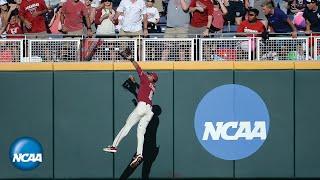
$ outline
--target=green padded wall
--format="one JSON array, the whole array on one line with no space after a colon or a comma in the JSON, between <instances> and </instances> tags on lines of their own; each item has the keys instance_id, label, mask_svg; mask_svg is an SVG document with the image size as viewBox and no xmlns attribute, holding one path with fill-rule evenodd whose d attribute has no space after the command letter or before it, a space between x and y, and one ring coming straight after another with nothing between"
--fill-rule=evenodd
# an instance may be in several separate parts
<instances>
[{"instance_id":1,"label":"green padded wall","mask_svg":"<svg viewBox=\"0 0 320 180\"><path fill-rule=\"evenodd\" d=\"M320 177L320 158L319 129L320 125L319 112L319 108L318 104L320 101L320 86L319 82L320 76L320 72L317 70L298 70L295 74L295 169L296 177L300 177L313 178Z\"/></svg>"},{"instance_id":2,"label":"green padded wall","mask_svg":"<svg viewBox=\"0 0 320 180\"><path fill-rule=\"evenodd\" d=\"M266 70L264 71L235 71L235 83L246 86L257 92L265 102L269 111L270 121L270 126L268 136L265 142L256 153L247 158L235 162L235 175L237 178L254 177L261 177L265 178L274 177L294 177L294 163L293 159L294 155L294 120L293 111L294 103L293 99L294 95L293 92L294 72L291 70L286 70L278 71Z\"/></svg>"},{"instance_id":3,"label":"green padded wall","mask_svg":"<svg viewBox=\"0 0 320 180\"><path fill-rule=\"evenodd\" d=\"M53 106L52 99L53 89L52 72L0 72L0 131L0 179L19 178L53 178L53 131L52 127L53 119ZM43 161L38 168L30 171L22 171L14 167L9 160L9 149L12 143L18 138L28 136L36 139L42 145L43 151Z\"/></svg>"},{"instance_id":4,"label":"green padded wall","mask_svg":"<svg viewBox=\"0 0 320 180\"><path fill-rule=\"evenodd\" d=\"M113 128L113 72L95 71L92 72L55 72L54 77L54 147L55 151L54 158L54 170L56 178L113 178L113 157L101 150L112 140Z\"/></svg>"},{"instance_id":5,"label":"green padded wall","mask_svg":"<svg viewBox=\"0 0 320 180\"><path fill-rule=\"evenodd\" d=\"M233 83L233 71L175 71L174 74L174 174L175 178L194 178L217 177L222 177L233 178L233 161L225 161L217 158L208 153L200 144L195 134L194 125L194 117L197 106L200 101L205 94L212 89L221 85Z\"/></svg>"}]
</instances>

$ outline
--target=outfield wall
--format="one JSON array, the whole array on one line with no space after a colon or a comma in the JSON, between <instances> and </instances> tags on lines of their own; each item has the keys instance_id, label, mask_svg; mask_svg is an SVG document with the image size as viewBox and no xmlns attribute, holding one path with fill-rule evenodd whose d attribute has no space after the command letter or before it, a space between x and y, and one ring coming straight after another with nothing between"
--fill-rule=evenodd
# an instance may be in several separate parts
<instances>
[{"instance_id":1,"label":"outfield wall","mask_svg":"<svg viewBox=\"0 0 320 180\"><path fill-rule=\"evenodd\" d=\"M148 134L155 137L159 152L152 166L150 178L203 178L210 177L232 178L259 177L266 178L281 177L285 178L320 177L320 137L318 131L320 124L319 118L320 86L320 63L316 62L295 63L291 62L190 62L186 63L174 62L142 63L143 69L156 71L159 75L159 81L153 103L159 105L163 111L152 124L152 132ZM136 148L136 127L134 127L120 145L118 154L113 155L104 153L101 148L111 143L135 105L130 101L135 97L122 87L122 83L131 75L137 76L130 63L98 64L49 64L0 64L0 179L22 178L119 178L128 165ZM207 92L218 86L232 83L244 85L257 92L267 105L270 116L270 128L267 140L259 150L250 157L235 161L222 160L211 155L198 142L194 128L194 116L198 103ZM32 136L42 144L44 160L38 168L30 171L22 171L14 167L9 160L9 148L15 139L25 136ZM131 177L140 178L144 169L140 165Z\"/></svg>"}]
</instances>

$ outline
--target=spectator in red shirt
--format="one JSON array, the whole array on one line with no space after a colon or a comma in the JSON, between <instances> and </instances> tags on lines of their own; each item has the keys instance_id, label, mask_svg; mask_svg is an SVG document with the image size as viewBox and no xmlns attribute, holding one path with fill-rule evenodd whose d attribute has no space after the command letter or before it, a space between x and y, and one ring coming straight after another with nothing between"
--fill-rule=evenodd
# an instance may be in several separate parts
<instances>
[{"instance_id":1,"label":"spectator in red shirt","mask_svg":"<svg viewBox=\"0 0 320 180\"><path fill-rule=\"evenodd\" d=\"M214 6L213 11L212 18L213 16L212 24L210 30L210 32L214 33L215 32L221 31L223 29L224 21L224 16L228 13L227 9L222 1L223 0L214 0L212 1Z\"/></svg>"},{"instance_id":2,"label":"spectator in red shirt","mask_svg":"<svg viewBox=\"0 0 320 180\"><path fill-rule=\"evenodd\" d=\"M92 36L91 26L89 17L88 12L84 4L78 0L67 0L63 5L61 9L61 14L60 18L62 29L62 31L68 34L73 35L82 35L83 33L83 17L85 18L85 22L87 26L88 31L87 32L88 36Z\"/></svg>"},{"instance_id":3,"label":"spectator in red shirt","mask_svg":"<svg viewBox=\"0 0 320 180\"><path fill-rule=\"evenodd\" d=\"M244 21L241 22L237 29L237 32L240 33L246 33L248 34L243 34L240 36L246 36L251 37L258 36L260 36L255 34L257 34L266 31L265 25L259 20L258 21L259 10L254 8L250 8L248 11L248 19ZM255 46L256 42L256 39L254 38L249 41L245 41L241 42L241 49L247 52L249 51L254 52L256 48ZM252 53L253 55L251 60L257 59L256 58L256 53ZM249 47L249 43L251 44ZM248 48L251 47L250 49Z\"/></svg>"},{"instance_id":4,"label":"spectator in red shirt","mask_svg":"<svg viewBox=\"0 0 320 180\"><path fill-rule=\"evenodd\" d=\"M238 27L237 30L238 33L248 33L247 37L248 36L250 37L254 36L251 34L256 33L261 33L265 31L265 27L263 23L259 20L257 18L259 14L259 12L257 9L253 8L252 8L248 10L248 20L242 21Z\"/></svg>"},{"instance_id":5,"label":"spectator in red shirt","mask_svg":"<svg viewBox=\"0 0 320 180\"><path fill-rule=\"evenodd\" d=\"M21 25L21 21L18 15L18 9L14 10L11 14L10 19L9 17L9 22L6 29L6 33L9 34L15 35L19 34L23 34L23 29ZM23 38L23 36L14 36L17 38Z\"/></svg>"},{"instance_id":6,"label":"spectator in red shirt","mask_svg":"<svg viewBox=\"0 0 320 180\"><path fill-rule=\"evenodd\" d=\"M192 34L199 34L203 32L204 37L205 36L208 36L211 24L212 24L213 5L211 1L212 0L192 0L189 7L189 11L192 13L191 24L189 27L189 33Z\"/></svg>"},{"instance_id":7,"label":"spectator in red shirt","mask_svg":"<svg viewBox=\"0 0 320 180\"><path fill-rule=\"evenodd\" d=\"M45 21L45 19L43 15L48 12L48 9L44 1L45 0L22 0L20 7L20 9L19 16L27 29L28 34L29 33L37 33L46 34L47 32Z\"/></svg>"}]
</instances>

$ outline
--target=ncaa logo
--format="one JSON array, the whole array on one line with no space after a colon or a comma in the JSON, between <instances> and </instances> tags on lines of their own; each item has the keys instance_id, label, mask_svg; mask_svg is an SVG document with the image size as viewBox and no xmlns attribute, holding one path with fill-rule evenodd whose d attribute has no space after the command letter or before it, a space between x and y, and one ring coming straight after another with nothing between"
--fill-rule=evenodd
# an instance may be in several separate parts
<instances>
[{"instance_id":1,"label":"ncaa logo","mask_svg":"<svg viewBox=\"0 0 320 180\"><path fill-rule=\"evenodd\" d=\"M10 160L15 167L21 170L31 170L36 168L39 166L43 159L42 154L43 152L41 144L36 140L30 137L21 137L23 138L16 139L12 144L10 148L9 155Z\"/></svg>"},{"instance_id":2,"label":"ncaa logo","mask_svg":"<svg viewBox=\"0 0 320 180\"><path fill-rule=\"evenodd\" d=\"M205 95L200 102L196 110L194 124L196 135L202 146L210 153L216 157L226 160L237 160L245 158L256 152L263 144L267 137L269 129L270 122L268 110L264 102L256 92L245 86L234 84L229 84L220 86L212 90Z\"/></svg>"}]
</instances>

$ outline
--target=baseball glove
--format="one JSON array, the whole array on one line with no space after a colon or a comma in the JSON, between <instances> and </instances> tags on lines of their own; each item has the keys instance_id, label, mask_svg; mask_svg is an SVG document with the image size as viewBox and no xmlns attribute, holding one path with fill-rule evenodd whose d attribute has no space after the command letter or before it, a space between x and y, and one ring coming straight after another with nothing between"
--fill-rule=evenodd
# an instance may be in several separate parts
<instances>
[{"instance_id":1,"label":"baseball glove","mask_svg":"<svg viewBox=\"0 0 320 180\"><path fill-rule=\"evenodd\" d=\"M121 57L122 57L126 60L134 61L133 60L132 55L132 51L131 50L128 46L125 50L120 52Z\"/></svg>"}]
</instances>

